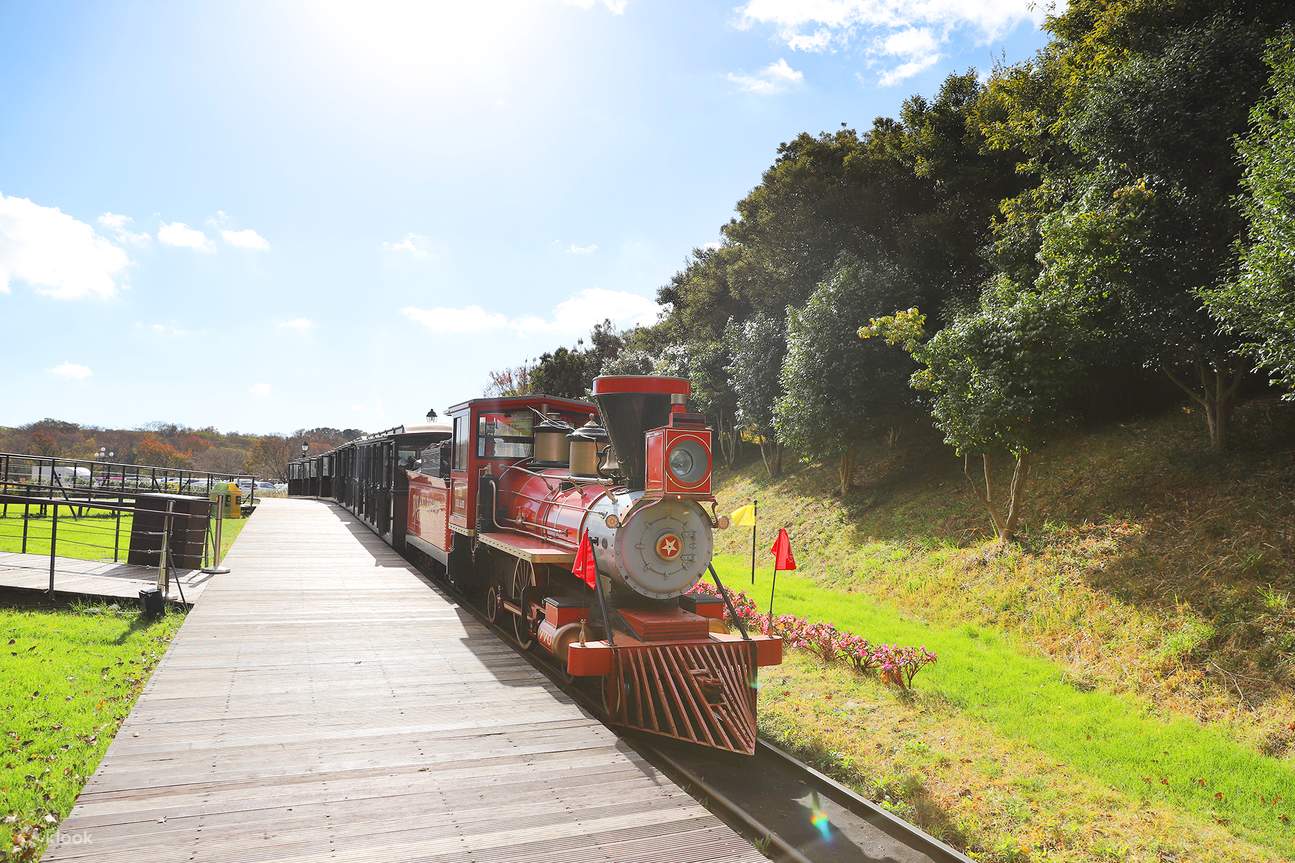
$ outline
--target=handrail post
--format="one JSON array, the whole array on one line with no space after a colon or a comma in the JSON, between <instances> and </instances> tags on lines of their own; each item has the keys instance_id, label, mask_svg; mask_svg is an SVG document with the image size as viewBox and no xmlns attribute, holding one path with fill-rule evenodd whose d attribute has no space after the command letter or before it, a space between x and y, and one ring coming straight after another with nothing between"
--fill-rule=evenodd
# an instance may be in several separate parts
<instances>
[{"instance_id":1,"label":"handrail post","mask_svg":"<svg viewBox=\"0 0 1295 863\"><path fill-rule=\"evenodd\" d=\"M59 504L54 501L51 528L50 551L49 576L49 589L48 587L49 598L52 600L54 596L55 582L55 566L56 562L55 553L57 537L58 517Z\"/></svg>"},{"instance_id":2,"label":"handrail post","mask_svg":"<svg viewBox=\"0 0 1295 863\"><path fill-rule=\"evenodd\" d=\"M213 532L213 548L209 565L203 568L202 572L206 574L224 574L230 572L229 568L222 566L223 526L223 512L227 504L226 495L216 494L213 503L215 510L215 522Z\"/></svg>"},{"instance_id":3,"label":"handrail post","mask_svg":"<svg viewBox=\"0 0 1295 863\"><path fill-rule=\"evenodd\" d=\"M163 526L162 541L159 558L158 587L162 594L164 603L169 596L169 572L168 563L170 534L174 501L168 500Z\"/></svg>"},{"instance_id":4,"label":"handrail post","mask_svg":"<svg viewBox=\"0 0 1295 863\"><path fill-rule=\"evenodd\" d=\"M124 497L120 492L117 496L117 503L119 508L114 511L115 526L114 543L114 555L113 559L114 563L119 562L121 515L121 511L120 507L124 504Z\"/></svg>"},{"instance_id":5,"label":"handrail post","mask_svg":"<svg viewBox=\"0 0 1295 863\"><path fill-rule=\"evenodd\" d=\"M21 550L23 554L27 554L28 538L29 512L30 505L29 501L24 500L23 513L23 525Z\"/></svg>"}]
</instances>

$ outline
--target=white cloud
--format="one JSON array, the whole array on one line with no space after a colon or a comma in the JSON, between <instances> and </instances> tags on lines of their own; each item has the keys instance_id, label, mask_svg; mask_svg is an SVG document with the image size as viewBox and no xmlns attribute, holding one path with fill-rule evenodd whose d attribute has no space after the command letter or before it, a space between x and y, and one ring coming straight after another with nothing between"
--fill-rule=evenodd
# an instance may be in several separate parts
<instances>
[{"instance_id":1,"label":"white cloud","mask_svg":"<svg viewBox=\"0 0 1295 863\"><path fill-rule=\"evenodd\" d=\"M252 384L248 390L249 394L257 398L268 398L272 393L272 386L268 383L261 382Z\"/></svg>"},{"instance_id":2,"label":"white cloud","mask_svg":"<svg viewBox=\"0 0 1295 863\"><path fill-rule=\"evenodd\" d=\"M939 49L958 31L970 31L977 42L983 44L999 38L1023 23L1040 24L1051 10L1064 7L1066 0L808 0L749 0L737 10L736 26L744 30L758 25L773 28L778 38L792 50L818 52L842 49L859 42L876 66L878 57L898 58L900 62L881 71L879 81L883 86L897 83L930 67L941 58ZM921 32L932 38L930 44L921 49L916 43Z\"/></svg>"},{"instance_id":3,"label":"white cloud","mask_svg":"<svg viewBox=\"0 0 1295 863\"><path fill-rule=\"evenodd\" d=\"M157 240L164 245L176 247L187 248L204 253L212 253L216 250L213 242L208 238L204 232L179 222L162 223L157 232Z\"/></svg>"},{"instance_id":4,"label":"white cloud","mask_svg":"<svg viewBox=\"0 0 1295 863\"><path fill-rule=\"evenodd\" d=\"M98 217L97 221L100 226L106 229L120 242L131 245L140 246L147 245L151 239L150 235L146 232L139 232L131 229L134 220L128 216L106 212Z\"/></svg>"},{"instance_id":5,"label":"white cloud","mask_svg":"<svg viewBox=\"0 0 1295 863\"><path fill-rule=\"evenodd\" d=\"M850 38L863 29L901 29L917 25L973 28L983 40L994 39L1023 22L1041 23L1054 4L1037 0L811 0L749 0L738 11L738 26L745 28L758 24L775 26L782 40L789 42L794 36L815 36L824 29L836 37ZM1055 5L1063 8L1064 1Z\"/></svg>"},{"instance_id":6,"label":"white cloud","mask_svg":"<svg viewBox=\"0 0 1295 863\"><path fill-rule=\"evenodd\" d=\"M125 250L99 234L89 225L53 207L40 206L29 199L0 195L0 294L10 293L13 282L27 283L40 294L57 299L110 298L125 284L125 273L131 261Z\"/></svg>"},{"instance_id":7,"label":"white cloud","mask_svg":"<svg viewBox=\"0 0 1295 863\"><path fill-rule=\"evenodd\" d=\"M580 245L573 243L568 246L567 253L580 256L595 254L599 248L597 244Z\"/></svg>"},{"instance_id":8,"label":"white cloud","mask_svg":"<svg viewBox=\"0 0 1295 863\"><path fill-rule=\"evenodd\" d=\"M760 95L773 95L783 92L792 86L800 83L803 79L803 73L791 67L784 58L780 58L754 74L729 73L726 78L745 92Z\"/></svg>"},{"instance_id":9,"label":"white cloud","mask_svg":"<svg viewBox=\"0 0 1295 863\"><path fill-rule=\"evenodd\" d=\"M191 335L193 331L168 323L149 323L137 322L135 325L137 329L143 330L158 336L173 338L185 337Z\"/></svg>"},{"instance_id":10,"label":"white cloud","mask_svg":"<svg viewBox=\"0 0 1295 863\"><path fill-rule=\"evenodd\" d=\"M578 8L586 10L594 8L596 5L600 5L613 15L623 15L628 6L628 0L595 0L563 0L564 5Z\"/></svg>"},{"instance_id":11,"label":"white cloud","mask_svg":"<svg viewBox=\"0 0 1295 863\"><path fill-rule=\"evenodd\" d=\"M835 42L833 32L827 28L819 28L809 33L790 33L785 40L788 46L793 50L814 53L826 51Z\"/></svg>"},{"instance_id":12,"label":"white cloud","mask_svg":"<svg viewBox=\"0 0 1295 863\"><path fill-rule=\"evenodd\" d=\"M882 72L878 82L882 86L891 86L918 74L933 65L941 59L937 39L930 29L911 27L906 29L894 32L879 41L874 48L875 53L889 57L899 58L901 62L897 65Z\"/></svg>"},{"instance_id":13,"label":"white cloud","mask_svg":"<svg viewBox=\"0 0 1295 863\"><path fill-rule=\"evenodd\" d=\"M477 334L495 332L511 333L518 336L543 335L561 338L572 338L586 334L597 323L609 317L620 328L655 322L660 308L651 298L627 292L592 288L582 291L556 305L548 316L524 315L511 317L479 306L422 308L410 306L400 310L404 316L439 334Z\"/></svg>"},{"instance_id":14,"label":"white cloud","mask_svg":"<svg viewBox=\"0 0 1295 863\"><path fill-rule=\"evenodd\" d=\"M722 242L718 240L714 240L703 244L702 249L709 251L716 251L722 247Z\"/></svg>"},{"instance_id":15,"label":"white cloud","mask_svg":"<svg viewBox=\"0 0 1295 863\"><path fill-rule=\"evenodd\" d=\"M390 253L405 254L419 258L427 258L431 253L431 240L427 236L411 232L406 234L399 241L386 241L381 244L383 250Z\"/></svg>"},{"instance_id":16,"label":"white cloud","mask_svg":"<svg viewBox=\"0 0 1295 863\"><path fill-rule=\"evenodd\" d=\"M255 230L249 228L236 230L226 229L221 229L221 236L226 244L237 248L261 251L267 251L270 247L269 242Z\"/></svg>"},{"instance_id":17,"label":"white cloud","mask_svg":"<svg viewBox=\"0 0 1295 863\"><path fill-rule=\"evenodd\" d=\"M315 322L307 318L295 318L287 320L281 321L276 325L280 329L292 330L299 332L306 332L312 330L315 326Z\"/></svg>"},{"instance_id":18,"label":"white cloud","mask_svg":"<svg viewBox=\"0 0 1295 863\"><path fill-rule=\"evenodd\" d=\"M438 333L481 333L505 329L509 327L510 321L504 314L490 312L478 305L471 305L464 307L442 307L422 308L410 306L402 309L401 313L406 317Z\"/></svg>"},{"instance_id":19,"label":"white cloud","mask_svg":"<svg viewBox=\"0 0 1295 863\"><path fill-rule=\"evenodd\" d=\"M80 364L69 362L64 362L47 370L51 375L68 380L85 380L92 376L93 372L89 367Z\"/></svg>"}]
</instances>

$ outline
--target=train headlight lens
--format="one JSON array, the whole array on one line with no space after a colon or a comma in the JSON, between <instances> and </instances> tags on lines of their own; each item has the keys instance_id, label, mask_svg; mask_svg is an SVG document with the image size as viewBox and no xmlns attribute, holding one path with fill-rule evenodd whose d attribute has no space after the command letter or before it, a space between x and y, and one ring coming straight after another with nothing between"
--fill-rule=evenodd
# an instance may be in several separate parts
<instances>
[{"instance_id":1,"label":"train headlight lens","mask_svg":"<svg viewBox=\"0 0 1295 863\"><path fill-rule=\"evenodd\" d=\"M669 452L668 461L669 470L676 480L682 484L691 486L699 483L705 476L708 468L705 450L696 440L686 439L676 442Z\"/></svg>"}]
</instances>

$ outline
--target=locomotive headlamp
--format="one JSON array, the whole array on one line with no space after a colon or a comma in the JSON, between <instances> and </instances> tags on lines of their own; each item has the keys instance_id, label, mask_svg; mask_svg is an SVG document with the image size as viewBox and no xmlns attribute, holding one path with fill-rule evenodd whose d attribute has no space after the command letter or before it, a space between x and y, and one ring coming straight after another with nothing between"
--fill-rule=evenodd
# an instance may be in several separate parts
<instances>
[{"instance_id":1,"label":"locomotive headlamp","mask_svg":"<svg viewBox=\"0 0 1295 863\"><path fill-rule=\"evenodd\" d=\"M693 439L686 438L676 442L669 452L668 459L668 466L671 473L677 481L685 485L695 485L703 479L708 469L706 452L699 442Z\"/></svg>"}]
</instances>

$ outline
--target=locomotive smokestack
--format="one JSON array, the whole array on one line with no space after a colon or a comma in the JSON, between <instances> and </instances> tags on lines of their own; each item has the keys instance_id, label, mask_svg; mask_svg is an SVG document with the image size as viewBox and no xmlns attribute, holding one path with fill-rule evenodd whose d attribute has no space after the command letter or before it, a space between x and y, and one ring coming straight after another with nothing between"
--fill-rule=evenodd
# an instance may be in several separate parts
<instances>
[{"instance_id":1,"label":"locomotive smokestack","mask_svg":"<svg viewBox=\"0 0 1295 863\"><path fill-rule=\"evenodd\" d=\"M648 430L666 425L673 402L682 402L691 392L689 380L682 378L658 376L616 375L596 377L593 383L593 397L598 406L617 459L626 476L629 490L643 490L645 486L645 435Z\"/></svg>"}]
</instances>

